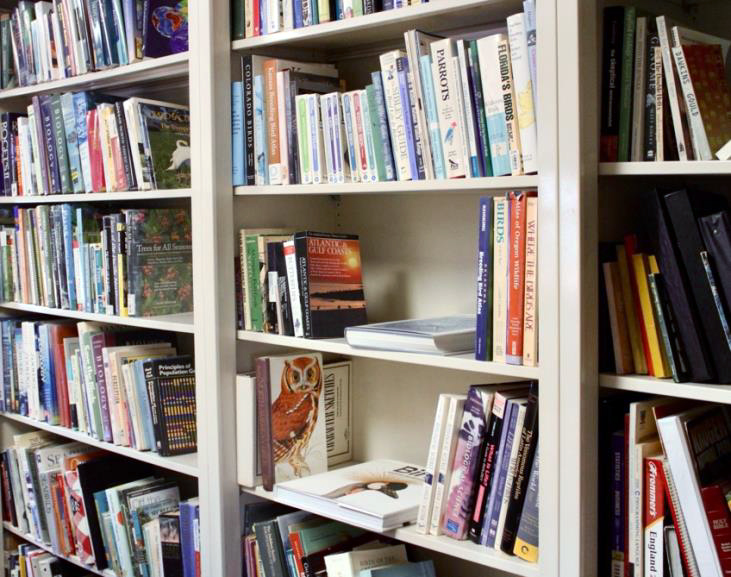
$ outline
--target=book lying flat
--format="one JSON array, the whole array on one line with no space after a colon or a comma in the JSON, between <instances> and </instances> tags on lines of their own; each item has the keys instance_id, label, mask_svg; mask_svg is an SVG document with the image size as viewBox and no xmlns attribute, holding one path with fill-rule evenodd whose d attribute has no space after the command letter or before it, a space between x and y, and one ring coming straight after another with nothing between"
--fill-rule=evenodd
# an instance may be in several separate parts
<instances>
[{"instance_id":1,"label":"book lying flat","mask_svg":"<svg viewBox=\"0 0 731 577\"><path fill-rule=\"evenodd\" d=\"M474 350L476 324L475 315L454 315L449 316L420 319L412 319L371 324L346 328L345 334L348 344L354 347L407 352L439 354L450 354L465 353Z\"/></svg>"},{"instance_id":2,"label":"book lying flat","mask_svg":"<svg viewBox=\"0 0 731 577\"><path fill-rule=\"evenodd\" d=\"M386 531L416 521L425 471L422 467L391 460L376 460L286 482L275 485L275 495L279 501L297 508L316 511L324 516L375 531Z\"/></svg>"}]
</instances>

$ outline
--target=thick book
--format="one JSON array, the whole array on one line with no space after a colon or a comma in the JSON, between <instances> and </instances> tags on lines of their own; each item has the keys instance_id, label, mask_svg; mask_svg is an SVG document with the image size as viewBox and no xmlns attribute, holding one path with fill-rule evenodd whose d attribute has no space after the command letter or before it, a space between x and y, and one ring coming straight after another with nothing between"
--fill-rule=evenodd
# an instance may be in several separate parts
<instances>
[{"instance_id":1,"label":"thick book","mask_svg":"<svg viewBox=\"0 0 731 577\"><path fill-rule=\"evenodd\" d=\"M345 328L345 336L349 345L356 347L419 353L440 354L454 354L472 351L474 347L475 331L475 315L455 315L453 316L385 322Z\"/></svg>"},{"instance_id":2,"label":"thick book","mask_svg":"<svg viewBox=\"0 0 731 577\"><path fill-rule=\"evenodd\" d=\"M479 64L489 145L489 154L494 176L511 175L511 164L510 149L504 99L501 84L499 53L499 46L505 40L506 36L501 34L480 38L477 42L477 48L479 59Z\"/></svg>"},{"instance_id":3,"label":"thick book","mask_svg":"<svg viewBox=\"0 0 731 577\"><path fill-rule=\"evenodd\" d=\"M140 100L139 105L140 126L145 144L145 152L151 159L155 188L160 189L189 188L191 183L190 134L190 116L188 108L168 103Z\"/></svg>"},{"instance_id":4,"label":"thick book","mask_svg":"<svg viewBox=\"0 0 731 577\"><path fill-rule=\"evenodd\" d=\"M415 521L421 497L424 468L393 460L376 460L278 484L275 493L278 500L294 507L318 511L331 518L376 531L387 531Z\"/></svg>"}]
</instances>

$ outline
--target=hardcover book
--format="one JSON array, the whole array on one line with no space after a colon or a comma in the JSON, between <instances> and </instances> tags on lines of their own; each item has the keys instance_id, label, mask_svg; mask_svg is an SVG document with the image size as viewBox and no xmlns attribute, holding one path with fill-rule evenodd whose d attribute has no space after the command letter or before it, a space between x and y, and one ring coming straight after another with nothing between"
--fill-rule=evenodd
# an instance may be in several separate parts
<instances>
[{"instance_id":1,"label":"hardcover book","mask_svg":"<svg viewBox=\"0 0 731 577\"><path fill-rule=\"evenodd\" d=\"M158 103L142 101L139 104L139 112L145 145L145 151L151 158L155 188L160 189L185 188L190 187L190 116L187 108L166 103Z\"/></svg>"},{"instance_id":2,"label":"hardcover book","mask_svg":"<svg viewBox=\"0 0 731 577\"><path fill-rule=\"evenodd\" d=\"M145 11L143 19L145 26L143 37L143 55L147 57L159 57L188 51L188 0L149 0L144 3Z\"/></svg>"}]
</instances>

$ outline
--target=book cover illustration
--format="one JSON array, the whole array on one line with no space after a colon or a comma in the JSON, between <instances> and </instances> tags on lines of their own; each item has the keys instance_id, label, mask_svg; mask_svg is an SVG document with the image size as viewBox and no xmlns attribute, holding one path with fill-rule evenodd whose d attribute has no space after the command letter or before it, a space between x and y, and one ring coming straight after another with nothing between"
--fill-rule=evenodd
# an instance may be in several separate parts
<instances>
[{"instance_id":1,"label":"book cover illustration","mask_svg":"<svg viewBox=\"0 0 731 577\"><path fill-rule=\"evenodd\" d=\"M148 57L159 57L188 51L188 0L181 0L177 2L170 0L151 0L145 3L147 28L145 32L143 53Z\"/></svg>"},{"instance_id":2,"label":"book cover illustration","mask_svg":"<svg viewBox=\"0 0 731 577\"><path fill-rule=\"evenodd\" d=\"M272 450L275 467L275 480L279 482L327 471L327 453L324 404L322 359L320 354L283 357L270 357L270 363L272 410Z\"/></svg>"},{"instance_id":3,"label":"book cover illustration","mask_svg":"<svg viewBox=\"0 0 731 577\"><path fill-rule=\"evenodd\" d=\"M131 209L126 212L128 275L128 307L130 316L148 316L173 314L193 311L191 214L187 209Z\"/></svg>"},{"instance_id":4,"label":"book cover illustration","mask_svg":"<svg viewBox=\"0 0 731 577\"><path fill-rule=\"evenodd\" d=\"M140 103L140 113L145 130L152 161L154 182L157 189L187 188L191 186L190 117L188 109L145 103Z\"/></svg>"}]
</instances>

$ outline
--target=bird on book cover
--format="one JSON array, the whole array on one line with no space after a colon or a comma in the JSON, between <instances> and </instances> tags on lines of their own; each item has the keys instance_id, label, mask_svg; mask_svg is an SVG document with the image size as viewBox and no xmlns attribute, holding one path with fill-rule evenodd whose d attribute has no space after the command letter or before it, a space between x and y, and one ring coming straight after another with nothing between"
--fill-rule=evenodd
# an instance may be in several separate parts
<instances>
[{"instance_id":1,"label":"bird on book cover","mask_svg":"<svg viewBox=\"0 0 731 577\"><path fill-rule=\"evenodd\" d=\"M370 479L366 479L346 485L340 487L324 495L325 497L334 499L366 491L377 491L391 498L395 499L399 498L398 492L407 488L408 484L402 481L397 481L389 480L381 475Z\"/></svg>"},{"instance_id":2,"label":"bird on book cover","mask_svg":"<svg viewBox=\"0 0 731 577\"><path fill-rule=\"evenodd\" d=\"M316 425L318 417L319 400L323 384L322 371L318 358L313 356L299 356L290 361L286 361L282 372L280 393L272 406L272 420L273 454L275 463L288 463L293 469L295 476L302 477L311 473L302 450L306 449Z\"/></svg>"}]
</instances>

